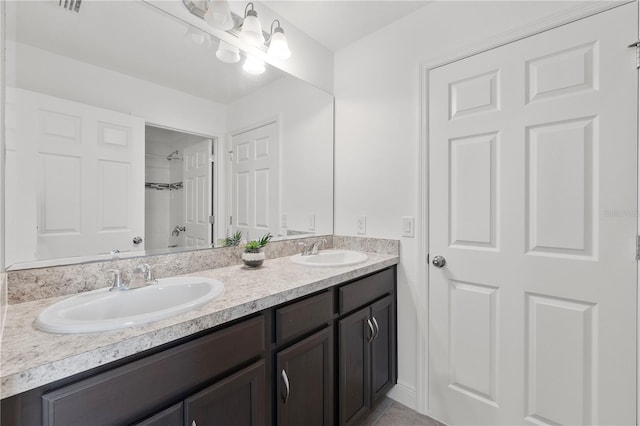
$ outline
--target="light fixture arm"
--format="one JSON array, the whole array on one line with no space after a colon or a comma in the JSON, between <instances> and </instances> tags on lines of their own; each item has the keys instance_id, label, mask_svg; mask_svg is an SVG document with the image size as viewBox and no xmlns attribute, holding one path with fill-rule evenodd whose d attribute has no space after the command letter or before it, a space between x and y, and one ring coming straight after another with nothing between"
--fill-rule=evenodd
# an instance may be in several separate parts
<instances>
[{"instance_id":1,"label":"light fixture arm","mask_svg":"<svg viewBox=\"0 0 640 426\"><path fill-rule=\"evenodd\" d=\"M269 45L273 36L274 33L279 32L284 34L284 30L281 26L281 24L279 20L275 18L271 25L271 28L269 36L269 37L264 44ZM275 28L274 30L274 25L278 25Z\"/></svg>"},{"instance_id":2,"label":"light fixture arm","mask_svg":"<svg viewBox=\"0 0 640 426\"><path fill-rule=\"evenodd\" d=\"M255 10L254 5L252 2L248 2L245 8L244 15L245 20L249 14L256 16L257 16L257 12ZM249 8L249 7L251 7L250 11Z\"/></svg>"},{"instance_id":3,"label":"light fixture arm","mask_svg":"<svg viewBox=\"0 0 640 426\"><path fill-rule=\"evenodd\" d=\"M275 18L271 25L271 29L270 34L273 34L274 30L274 24L278 23L277 24L276 30L279 29L281 29L281 24L279 20Z\"/></svg>"}]
</instances>

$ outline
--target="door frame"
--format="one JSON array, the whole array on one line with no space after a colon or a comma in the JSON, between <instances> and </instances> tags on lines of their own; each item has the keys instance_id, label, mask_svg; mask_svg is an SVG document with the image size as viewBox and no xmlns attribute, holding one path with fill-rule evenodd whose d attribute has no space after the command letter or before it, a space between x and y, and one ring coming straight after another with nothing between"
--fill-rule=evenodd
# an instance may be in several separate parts
<instances>
[{"instance_id":1,"label":"door frame","mask_svg":"<svg viewBox=\"0 0 640 426\"><path fill-rule=\"evenodd\" d=\"M165 125L150 121L145 121L145 126L149 126L178 132L196 136L211 140L211 151L209 160L212 164L212 180L211 184L212 196L212 202L215 207L210 210L215 219L215 223L211 227L213 234L211 244L215 244L216 239L220 238L224 233L220 231L224 225L222 222L225 212L220 203L221 193L224 194L223 179L223 167L220 167L220 155L224 139L224 135L212 135Z\"/></svg>"},{"instance_id":2,"label":"door frame","mask_svg":"<svg viewBox=\"0 0 640 426\"><path fill-rule=\"evenodd\" d=\"M417 323L416 332L416 381L415 410L426 415L430 414L428 389L429 371L429 317L428 313L429 299L429 271L428 267L429 253L429 146L429 82L430 72L437 68L535 35L594 15L620 6L640 1L638 0L623 0L615 3L603 2L590 2L576 6L564 11L515 29L481 41L467 45L453 51L448 55L429 60L420 65L420 78L418 167L419 179L417 187L418 213L417 233L418 239L418 256L419 262L416 310ZM640 294L638 294L636 321L637 336L636 367L636 419L640 419L640 363L638 357L640 349ZM407 396L399 400L409 406L412 402L406 393L394 392L396 397ZM640 185L638 189L638 211L640 211ZM639 261L636 282L640 273L640 263ZM640 231L640 214L638 214L638 225ZM640 116L637 122L640 129ZM640 96L638 101L640 110ZM629 43L636 42L630 39Z\"/></svg>"}]
</instances>

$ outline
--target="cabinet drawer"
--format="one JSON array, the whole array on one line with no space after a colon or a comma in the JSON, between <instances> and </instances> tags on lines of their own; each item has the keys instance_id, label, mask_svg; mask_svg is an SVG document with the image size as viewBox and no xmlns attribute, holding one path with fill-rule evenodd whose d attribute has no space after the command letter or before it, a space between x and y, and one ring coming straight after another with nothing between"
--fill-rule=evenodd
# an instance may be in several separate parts
<instances>
[{"instance_id":1,"label":"cabinet drawer","mask_svg":"<svg viewBox=\"0 0 640 426\"><path fill-rule=\"evenodd\" d=\"M276 310L276 340L278 344L285 342L293 338L301 335L331 321L334 312L333 303L333 293L329 291L317 295L281 308Z\"/></svg>"},{"instance_id":2,"label":"cabinet drawer","mask_svg":"<svg viewBox=\"0 0 640 426\"><path fill-rule=\"evenodd\" d=\"M344 314L367 304L385 295L393 292L395 281L395 268L390 268L341 287L338 289L339 295L339 314Z\"/></svg>"},{"instance_id":3,"label":"cabinet drawer","mask_svg":"<svg viewBox=\"0 0 640 426\"><path fill-rule=\"evenodd\" d=\"M162 409L168 401L189 391L200 384L262 354L265 349L264 317L260 316L237 324L195 340L61 388L42 396L43 425L109 425L130 423L149 413Z\"/></svg>"}]
</instances>

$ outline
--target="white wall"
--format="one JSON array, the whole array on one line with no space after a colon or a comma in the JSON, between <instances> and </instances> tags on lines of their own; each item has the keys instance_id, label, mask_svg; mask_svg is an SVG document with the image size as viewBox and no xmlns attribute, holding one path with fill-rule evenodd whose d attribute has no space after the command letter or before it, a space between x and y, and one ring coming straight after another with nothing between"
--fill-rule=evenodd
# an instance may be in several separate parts
<instances>
[{"instance_id":1,"label":"white wall","mask_svg":"<svg viewBox=\"0 0 640 426\"><path fill-rule=\"evenodd\" d=\"M226 109L224 105L103 68L95 66L27 45L10 43L8 47L8 62L16 64L15 76L8 76L7 86L14 78L16 86L22 88L144 118L147 122L171 128L214 136L225 134Z\"/></svg>"},{"instance_id":2,"label":"white wall","mask_svg":"<svg viewBox=\"0 0 640 426\"><path fill-rule=\"evenodd\" d=\"M576 2L515 1L451 1L432 3L408 16L336 52L335 57L334 93L336 98L335 233L341 235L356 235L357 215L367 215L367 236L401 239L401 261L398 272L398 291L399 385L392 394L407 405L416 406L416 389L418 385L416 358L418 326L416 312L425 311L424 300L416 297L426 285L419 276L418 238L401 238L401 216L418 216L421 65L449 54L455 50L528 24L572 7L580 5ZM425 331L420 327L420 334L424 337Z\"/></svg>"},{"instance_id":3,"label":"white wall","mask_svg":"<svg viewBox=\"0 0 640 426\"><path fill-rule=\"evenodd\" d=\"M332 96L301 81L290 78L283 78L250 95L228 105L227 116L227 127L230 132L272 119L277 115L280 121L281 147L280 151L281 183L281 212L287 214L287 229L299 231L309 231L308 224L309 213L315 215L315 234L332 234L333 201L332 196L333 130L331 124L333 117L333 101ZM286 234L286 229L280 232Z\"/></svg>"}]
</instances>

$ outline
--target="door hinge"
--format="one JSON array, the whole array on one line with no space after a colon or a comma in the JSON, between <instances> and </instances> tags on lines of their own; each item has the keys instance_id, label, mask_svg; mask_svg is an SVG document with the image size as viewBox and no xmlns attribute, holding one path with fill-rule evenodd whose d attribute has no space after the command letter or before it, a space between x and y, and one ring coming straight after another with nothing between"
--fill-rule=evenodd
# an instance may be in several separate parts
<instances>
[{"instance_id":1,"label":"door hinge","mask_svg":"<svg viewBox=\"0 0 640 426\"><path fill-rule=\"evenodd\" d=\"M209 223L211 224L215 224L215 216L209 216Z\"/></svg>"},{"instance_id":2,"label":"door hinge","mask_svg":"<svg viewBox=\"0 0 640 426\"><path fill-rule=\"evenodd\" d=\"M636 238L636 260L640 260L640 235L637 235Z\"/></svg>"},{"instance_id":3,"label":"door hinge","mask_svg":"<svg viewBox=\"0 0 640 426\"><path fill-rule=\"evenodd\" d=\"M628 45L629 48L635 48L636 50L636 68L639 69L640 69L640 40Z\"/></svg>"}]
</instances>

